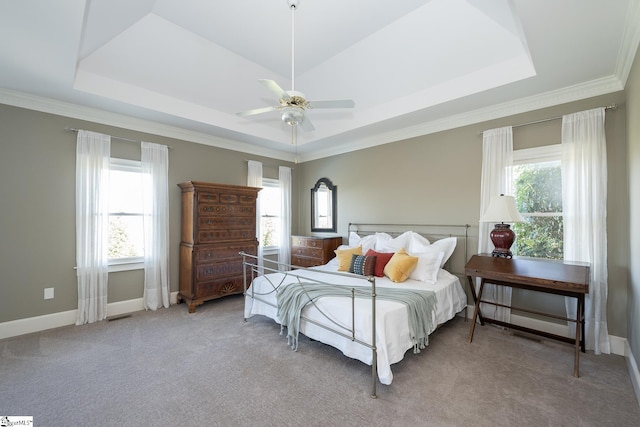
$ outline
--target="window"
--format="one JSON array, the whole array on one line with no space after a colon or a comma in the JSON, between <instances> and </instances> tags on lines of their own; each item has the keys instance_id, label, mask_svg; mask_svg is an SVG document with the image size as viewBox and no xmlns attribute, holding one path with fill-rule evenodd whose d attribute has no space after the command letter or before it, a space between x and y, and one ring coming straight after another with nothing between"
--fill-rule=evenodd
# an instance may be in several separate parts
<instances>
[{"instance_id":1,"label":"window","mask_svg":"<svg viewBox=\"0 0 640 427\"><path fill-rule=\"evenodd\" d=\"M109 231L108 254L110 266L127 264L142 263L144 254L143 215L142 174L141 162L122 159L112 158L110 164L109 201ZM141 268L139 265L132 268Z\"/></svg>"},{"instance_id":2,"label":"window","mask_svg":"<svg viewBox=\"0 0 640 427\"><path fill-rule=\"evenodd\" d=\"M261 235L259 239L259 244L263 247L263 251L276 250L279 248L280 244L281 210L281 193L279 180L273 179L263 178L262 183L262 189L259 194L260 202L260 213L261 217L260 230Z\"/></svg>"},{"instance_id":3,"label":"window","mask_svg":"<svg viewBox=\"0 0 640 427\"><path fill-rule=\"evenodd\" d=\"M514 224L513 228L516 235L514 255L554 259L563 259L562 179L561 170L561 156L560 145L555 145L514 151L513 185L517 208L527 222Z\"/></svg>"}]
</instances>

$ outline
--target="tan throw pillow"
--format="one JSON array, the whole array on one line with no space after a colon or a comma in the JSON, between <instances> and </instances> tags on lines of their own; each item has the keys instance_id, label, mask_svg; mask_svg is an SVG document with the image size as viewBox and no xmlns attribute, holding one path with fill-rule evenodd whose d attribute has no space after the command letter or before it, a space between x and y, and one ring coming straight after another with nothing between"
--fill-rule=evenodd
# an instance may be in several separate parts
<instances>
[{"instance_id":1,"label":"tan throw pillow","mask_svg":"<svg viewBox=\"0 0 640 427\"><path fill-rule=\"evenodd\" d=\"M340 250L336 250L334 251L336 255L338 262L338 271L348 271L351 264L352 255L362 255L362 246L357 246L359 247Z\"/></svg>"},{"instance_id":2,"label":"tan throw pillow","mask_svg":"<svg viewBox=\"0 0 640 427\"><path fill-rule=\"evenodd\" d=\"M418 257L410 256L405 249L401 249L394 254L384 268L384 274L391 280L398 283L406 280L416 267L418 263Z\"/></svg>"}]
</instances>

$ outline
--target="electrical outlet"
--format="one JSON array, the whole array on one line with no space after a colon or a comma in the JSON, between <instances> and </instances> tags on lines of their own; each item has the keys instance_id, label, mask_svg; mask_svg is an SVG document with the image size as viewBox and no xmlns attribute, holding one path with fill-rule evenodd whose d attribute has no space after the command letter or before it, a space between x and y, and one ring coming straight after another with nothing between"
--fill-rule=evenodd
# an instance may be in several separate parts
<instances>
[{"instance_id":1,"label":"electrical outlet","mask_svg":"<svg viewBox=\"0 0 640 427\"><path fill-rule=\"evenodd\" d=\"M44 291L44 299L53 299L54 297L54 288L45 288Z\"/></svg>"}]
</instances>

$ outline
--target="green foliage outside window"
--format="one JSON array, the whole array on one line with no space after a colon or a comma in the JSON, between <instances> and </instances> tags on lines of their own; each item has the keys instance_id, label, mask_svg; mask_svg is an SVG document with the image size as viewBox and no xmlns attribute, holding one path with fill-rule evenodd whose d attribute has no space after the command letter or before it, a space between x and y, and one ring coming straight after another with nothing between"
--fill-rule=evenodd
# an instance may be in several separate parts
<instances>
[{"instance_id":1,"label":"green foliage outside window","mask_svg":"<svg viewBox=\"0 0 640 427\"><path fill-rule=\"evenodd\" d=\"M517 223L512 226L517 237L514 247L514 255L556 259L563 259L563 235L562 202L561 169L558 161L552 164L533 164L521 165L514 168L516 178L515 183L515 195L518 211L522 213L527 221L523 223ZM536 216L527 216L526 213L537 214Z\"/></svg>"},{"instance_id":2,"label":"green foliage outside window","mask_svg":"<svg viewBox=\"0 0 640 427\"><path fill-rule=\"evenodd\" d=\"M276 224L275 223L276 219L268 217L262 217L261 229L263 236L261 244L264 247L274 246L277 245L275 233Z\"/></svg>"},{"instance_id":3,"label":"green foliage outside window","mask_svg":"<svg viewBox=\"0 0 640 427\"><path fill-rule=\"evenodd\" d=\"M131 242L129 236L129 231L127 225L122 221L120 217L114 216L109 217L110 224L109 229L109 240L108 255L109 259L113 259L133 257L139 256L134 245Z\"/></svg>"}]
</instances>

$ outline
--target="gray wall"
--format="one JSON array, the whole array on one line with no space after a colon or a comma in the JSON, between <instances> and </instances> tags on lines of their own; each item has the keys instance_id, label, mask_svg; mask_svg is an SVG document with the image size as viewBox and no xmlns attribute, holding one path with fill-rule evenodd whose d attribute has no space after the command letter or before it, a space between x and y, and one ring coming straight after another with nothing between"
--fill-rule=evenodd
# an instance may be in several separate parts
<instances>
[{"instance_id":1,"label":"gray wall","mask_svg":"<svg viewBox=\"0 0 640 427\"><path fill-rule=\"evenodd\" d=\"M628 295L638 298L638 270L631 286L627 286L629 270L629 199L628 195L625 92L612 94L420 137L297 165L287 164L293 168L293 234L310 234L310 190L318 178L329 177L338 187L338 234L346 238L349 221L370 222L472 224L471 234L477 236L481 162L481 132L486 129L529 122L615 103L622 104L618 110L607 112L606 120L609 172L608 188L609 278L608 322L610 334L626 337L633 320L638 320L637 303L627 303ZM169 179L172 190L170 201L171 233L171 290L178 289L179 192L175 184L188 179L242 185L246 184L246 154L7 106L0 104L0 177L4 184L0 192L0 269L1 275L0 322L75 309L77 305L75 266L75 215L74 210L75 134L64 131L65 126L82 128L124 137L171 145ZM514 128L515 149L558 143L560 136L560 120ZM109 302L139 298L142 294L142 271L109 274ZM112 155L139 159L139 147L135 144L113 140ZM534 305L550 305L560 310L563 302L518 294L513 297ZM276 178L279 160L251 157L265 163L265 176ZM633 161L633 149L629 149L630 171L640 170L640 159ZM43 300L44 287L55 287L55 299ZM640 147L639 130L635 128L635 144ZM472 239L471 250L478 246Z\"/></svg>"},{"instance_id":2,"label":"gray wall","mask_svg":"<svg viewBox=\"0 0 640 427\"><path fill-rule=\"evenodd\" d=\"M303 164L298 197L301 202L298 228L301 233L310 233L310 190L319 178L328 177L338 188L338 235L346 236L349 222L415 223L442 224L471 224L477 237L478 223L482 149L481 131L493 128L526 123L616 103L621 105L618 109L607 112L606 121L608 168L608 221L609 285L608 318L610 334L625 337L627 333L627 285L628 265L627 254L629 239L627 230L628 216L625 116L624 92L603 96L411 139ZM514 149L561 143L561 119L537 124L514 128ZM553 312L564 315L564 298L516 291L513 298L514 305L536 309L552 307ZM477 251L477 239L469 246L473 254Z\"/></svg>"},{"instance_id":3,"label":"gray wall","mask_svg":"<svg viewBox=\"0 0 640 427\"><path fill-rule=\"evenodd\" d=\"M75 273L75 158L76 133L65 131L65 127L80 128L122 137L164 144L172 147L169 153L170 227L171 260L170 265L171 291L178 291L178 262L180 231L180 193L177 183L192 180L241 185L247 185L247 159L262 161L265 177L276 178L278 165L294 167L292 163L166 138L4 105L0 106L0 193L0 322L77 309L77 285ZM143 271L134 271L110 273L108 299L110 303L142 297ZM140 160L139 144L112 139L112 156ZM43 293L46 287L55 288L55 299L44 300ZM295 167L292 174L294 192L292 203L296 204L296 173Z\"/></svg>"},{"instance_id":4,"label":"gray wall","mask_svg":"<svg viewBox=\"0 0 640 427\"><path fill-rule=\"evenodd\" d=\"M628 81L626 89L627 101L627 129L628 151L629 187L628 197L630 201L629 217L630 221L630 245L629 256L630 278L628 286L627 313L627 321L628 329L627 338L635 359L636 365L640 366L640 264L637 260L640 260L640 51L638 51Z\"/></svg>"}]
</instances>

